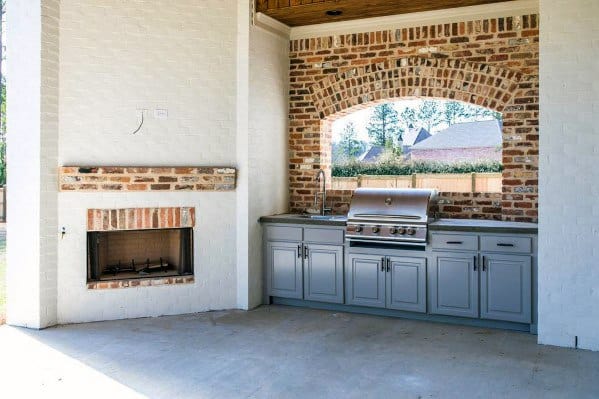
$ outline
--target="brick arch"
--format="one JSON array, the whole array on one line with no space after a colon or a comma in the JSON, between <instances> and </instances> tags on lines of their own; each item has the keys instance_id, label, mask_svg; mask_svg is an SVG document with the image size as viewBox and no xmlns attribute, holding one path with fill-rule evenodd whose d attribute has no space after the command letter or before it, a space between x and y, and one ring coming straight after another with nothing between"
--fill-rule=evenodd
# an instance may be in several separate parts
<instances>
[{"instance_id":1,"label":"brick arch","mask_svg":"<svg viewBox=\"0 0 599 399\"><path fill-rule=\"evenodd\" d=\"M461 101L488 108L500 112L510 103L522 77L521 73L496 65L451 59L440 59L416 57L403 57L350 68L333 75L326 76L309 87L311 99L320 118L325 119L340 113L345 114L361 105L402 98L417 97L426 97Z\"/></svg>"}]
</instances>

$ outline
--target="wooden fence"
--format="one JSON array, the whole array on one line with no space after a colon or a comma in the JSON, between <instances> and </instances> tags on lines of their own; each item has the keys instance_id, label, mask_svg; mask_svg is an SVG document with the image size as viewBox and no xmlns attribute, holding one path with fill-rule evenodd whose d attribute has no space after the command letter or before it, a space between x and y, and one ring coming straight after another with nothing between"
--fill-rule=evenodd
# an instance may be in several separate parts
<instances>
[{"instance_id":1,"label":"wooden fence","mask_svg":"<svg viewBox=\"0 0 599 399\"><path fill-rule=\"evenodd\" d=\"M443 192L502 192L502 173L469 173L467 174L423 174L383 176L373 175L360 175L356 177L333 177L332 182L332 189L351 190L361 187L386 188L433 188Z\"/></svg>"}]
</instances>

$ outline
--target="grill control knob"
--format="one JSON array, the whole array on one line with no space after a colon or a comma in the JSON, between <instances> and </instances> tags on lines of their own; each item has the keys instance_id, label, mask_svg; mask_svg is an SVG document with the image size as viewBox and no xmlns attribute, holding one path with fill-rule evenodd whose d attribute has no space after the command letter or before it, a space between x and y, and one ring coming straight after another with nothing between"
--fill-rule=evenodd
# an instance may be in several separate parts
<instances>
[{"instance_id":1,"label":"grill control knob","mask_svg":"<svg viewBox=\"0 0 599 399\"><path fill-rule=\"evenodd\" d=\"M373 226L375 227L372 227L372 232L374 233L378 233L380 230L381 229L377 226Z\"/></svg>"},{"instance_id":2,"label":"grill control knob","mask_svg":"<svg viewBox=\"0 0 599 399\"><path fill-rule=\"evenodd\" d=\"M408 228L406 232L407 232L408 235L413 235L417 232L416 231L415 229L410 227L411 228Z\"/></svg>"},{"instance_id":3,"label":"grill control knob","mask_svg":"<svg viewBox=\"0 0 599 399\"><path fill-rule=\"evenodd\" d=\"M389 231L390 234L394 235L398 233L398 229L395 227L391 227Z\"/></svg>"},{"instance_id":4,"label":"grill control knob","mask_svg":"<svg viewBox=\"0 0 599 399\"><path fill-rule=\"evenodd\" d=\"M398 234L403 235L407 232L406 231L405 227L401 227L399 228L398 229Z\"/></svg>"},{"instance_id":5,"label":"grill control knob","mask_svg":"<svg viewBox=\"0 0 599 399\"><path fill-rule=\"evenodd\" d=\"M363 227L361 226L356 226L355 228L355 232L359 233L363 231Z\"/></svg>"}]
</instances>

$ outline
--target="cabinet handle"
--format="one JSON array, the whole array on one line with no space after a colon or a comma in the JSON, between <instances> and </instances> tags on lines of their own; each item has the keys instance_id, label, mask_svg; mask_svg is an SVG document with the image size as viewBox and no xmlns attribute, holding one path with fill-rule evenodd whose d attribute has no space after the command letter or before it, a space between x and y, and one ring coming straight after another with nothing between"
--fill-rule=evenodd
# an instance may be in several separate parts
<instances>
[{"instance_id":1,"label":"cabinet handle","mask_svg":"<svg viewBox=\"0 0 599 399\"><path fill-rule=\"evenodd\" d=\"M308 259L309 253L309 248L308 246L304 246L304 259Z\"/></svg>"},{"instance_id":2,"label":"cabinet handle","mask_svg":"<svg viewBox=\"0 0 599 399\"><path fill-rule=\"evenodd\" d=\"M477 256L474 256L473 259L473 270L476 271L477 271Z\"/></svg>"},{"instance_id":3,"label":"cabinet handle","mask_svg":"<svg viewBox=\"0 0 599 399\"><path fill-rule=\"evenodd\" d=\"M302 258L303 254L302 247L301 245L298 245L298 258Z\"/></svg>"},{"instance_id":4,"label":"cabinet handle","mask_svg":"<svg viewBox=\"0 0 599 399\"><path fill-rule=\"evenodd\" d=\"M502 247L514 247L514 244L510 243L497 243L497 246Z\"/></svg>"},{"instance_id":5,"label":"cabinet handle","mask_svg":"<svg viewBox=\"0 0 599 399\"><path fill-rule=\"evenodd\" d=\"M463 244L463 241L448 241L445 243L455 245L459 245Z\"/></svg>"},{"instance_id":6,"label":"cabinet handle","mask_svg":"<svg viewBox=\"0 0 599 399\"><path fill-rule=\"evenodd\" d=\"M385 270L385 263L386 259L384 256L381 260L381 272L384 272Z\"/></svg>"},{"instance_id":7,"label":"cabinet handle","mask_svg":"<svg viewBox=\"0 0 599 399\"><path fill-rule=\"evenodd\" d=\"M486 262L486 258L487 257L483 256L482 261L482 268L483 272L486 271L486 267L485 262Z\"/></svg>"},{"instance_id":8,"label":"cabinet handle","mask_svg":"<svg viewBox=\"0 0 599 399\"><path fill-rule=\"evenodd\" d=\"M389 258L387 258L387 262L386 271L389 272L391 271L391 265L390 267L391 262Z\"/></svg>"}]
</instances>

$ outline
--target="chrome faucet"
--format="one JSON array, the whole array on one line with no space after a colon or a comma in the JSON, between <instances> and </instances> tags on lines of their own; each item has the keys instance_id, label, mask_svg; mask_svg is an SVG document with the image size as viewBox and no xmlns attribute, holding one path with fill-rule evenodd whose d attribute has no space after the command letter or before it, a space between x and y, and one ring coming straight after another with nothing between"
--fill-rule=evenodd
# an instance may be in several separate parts
<instances>
[{"instance_id":1,"label":"chrome faucet","mask_svg":"<svg viewBox=\"0 0 599 399\"><path fill-rule=\"evenodd\" d=\"M320 213L323 217L327 211L331 211L332 209L326 207L326 177L325 172L320 168L316 176L316 180L319 184L322 180L322 191L317 191L315 195L314 202L314 206L316 206L318 202L318 196L321 195ZM320 183L319 186L320 189Z\"/></svg>"}]
</instances>

